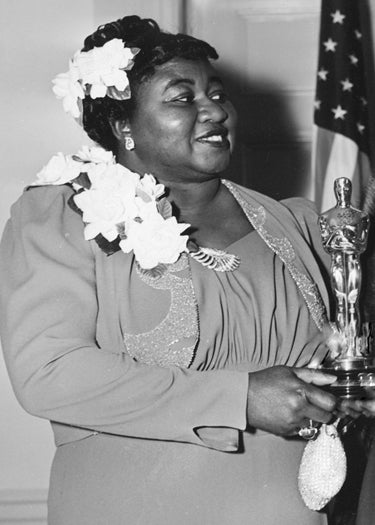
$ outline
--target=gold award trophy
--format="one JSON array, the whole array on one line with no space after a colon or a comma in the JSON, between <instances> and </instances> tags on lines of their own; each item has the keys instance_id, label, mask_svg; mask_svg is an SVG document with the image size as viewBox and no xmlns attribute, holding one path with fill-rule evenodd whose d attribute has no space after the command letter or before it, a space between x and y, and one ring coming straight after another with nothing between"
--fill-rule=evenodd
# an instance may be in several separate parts
<instances>
[{"instance_id":1,"label":"gold award trophy","mask_svg":"<svg viewBox=\"0 0 375 525\"><path fill-rule=\"evenodd\" d=\"M330 391L341 397L354 399L365 396L365 388L375 387L375 359L370 354L370 336L368 324L360 322L359 300L362 276L360 257L365 250L367 245L369 226L369 216L362 211L351 206L351 181L343 177L335 180L334 185L334 190L337 202L334 207L320 215L318 220L324 249L331 257L330 278L336 306L334 329L337 333L334 344L330 349L329 354L321 367L322 370L337 376L337 381L329 387Z\"/></svg>"}]
</instances>

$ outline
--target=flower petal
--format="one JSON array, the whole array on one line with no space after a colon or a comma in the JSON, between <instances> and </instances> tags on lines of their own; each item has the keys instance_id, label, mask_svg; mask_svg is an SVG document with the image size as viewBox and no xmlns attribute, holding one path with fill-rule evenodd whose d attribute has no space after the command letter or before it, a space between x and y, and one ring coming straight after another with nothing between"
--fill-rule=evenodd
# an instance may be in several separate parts
<instances>
[{"instance_id":1,"label":"flower petal","mask_svg":"<svg viewBox=\"0 0 375 525\"><path fill-rule=\"evenodd\" d=\"M90 96L92 99L101 98L105 97L105 96L107 92L107 86L103 84L93 84L90 89Z\"/></svg>"}]
</instances>

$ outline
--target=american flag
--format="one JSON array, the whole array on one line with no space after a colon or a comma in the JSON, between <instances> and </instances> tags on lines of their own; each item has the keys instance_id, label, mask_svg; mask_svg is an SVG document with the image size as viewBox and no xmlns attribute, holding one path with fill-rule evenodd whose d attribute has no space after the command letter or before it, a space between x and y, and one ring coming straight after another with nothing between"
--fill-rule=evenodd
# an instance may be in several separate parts
<instances>
[{"instance_id":1,"label":"american flag","mask_svg":"<svg viewBox=\"0 0 375 525\"><path fill-rule=\"evenodd\" d=\"M314 107L313 174L315 185L315 201L323 212L336 204L333 189L333 180L338 177L346 177L351 180L353 189L352 204L359 207L363 202L364 192L371 174L369 159L370 136L369 131L369 115L364 45L371 45L362 28L359 9L361 2L357 0L322 0L319 46L319 56Z\"/></svg>"}]
</instances>

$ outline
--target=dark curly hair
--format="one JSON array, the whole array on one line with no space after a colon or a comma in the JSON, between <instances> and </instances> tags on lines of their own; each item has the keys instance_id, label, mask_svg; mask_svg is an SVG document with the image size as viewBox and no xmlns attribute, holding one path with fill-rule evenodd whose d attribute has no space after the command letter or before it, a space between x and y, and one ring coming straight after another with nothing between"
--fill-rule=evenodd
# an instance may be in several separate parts
<instances>
[{"instance_id":1,"label":"dark curly hair","mask_svg":"<svg viewBox=\"0 0 375 525\"><path fill-rule=\"evenodd\" d=\"M95 47L101 47L109 41L115 38L123 39L127 47L139 48L140 52L135 56L134 65L131 70L127 71L132 97L127 100L116 100L108 97L92 99L87 95L83 101L83 127L91 139L106 149L116 154L117 150L117 144L110 125L111 121L123 119L132 115L136 102L137 87L146 80L152 77L156 67L176 57L193 60L206 59L217 59L218 55L215 49L203 41L184 34L172 34L161 30L156 22L151 19L142 19L138 16L127 16L119 20L102 25L91 35L85 39L82 51L86 52Z\"/></svg>"}]
</instances>

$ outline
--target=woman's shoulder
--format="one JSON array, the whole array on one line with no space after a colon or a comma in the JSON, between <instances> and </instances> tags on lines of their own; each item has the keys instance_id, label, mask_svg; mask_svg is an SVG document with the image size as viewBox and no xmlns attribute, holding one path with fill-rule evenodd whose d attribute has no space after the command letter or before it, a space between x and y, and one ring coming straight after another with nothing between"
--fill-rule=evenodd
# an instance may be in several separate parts
<instances>
[{"instance_id":1,"label":"woman's shoulder","mask_svg":"<svg viewBox=\"0 0 375 525\"><path fill-rule=\"evenodd\" d=\"M74 193L73 188L67 184L63 185L28 186L27 186L19 197L11 207L11 215L20 214L24 216L31 215L41 216L41 214L48 213L55 214L61 212L62 209L69 207L69 201Z\"/></svg>"},{"instance_id":2,"label":"woman's shoulder","mask_svg":"<svg viewBox=\"0 0 375 525\"><path fill-rule=\"evenodd\" d=\"M302 236L310 243L315 244L319 244L320 240L320 234L318 224L318 212L314 203L306 198L300 197L294 197L278 201L273 198L237 184L230 183L235 190L241 197L246 202L256 210L263 209L268 219L268 228L272 227L274 232L278 232L278 236L282 231L284 236L286 231L291 235L294 233Z\"/></svg>"},{"instance_id":3,"label":"woman's shoulder","mask_svg":"<svg viewBox=\"0 0 375 525\"><path fill-rule=\"evenodd\" d=\"M299 222L302 221L317 224L318 218L318 211L315 203L312 201L302 197L293 197L291 198L285 199L280 202L283 206L287 208Z\"/></svg>"},{"instance_id":4,"label":"woman's shoulder","mask_svg":"<svg viewBox=\"0 0 375 525\"><path fill-rule=\"evenodd\" d=\"M293 215L297 221L304 220L312 220L316 222L318 215L314 202L302 197L293 197L281 200L277 200L265 194L256 191L234 182L229 182L229 185L237 191L241 196L241 197L250 202L255 202L267 209L279 209L279 211L284 210L285 213Z\"/></svg>"},{"instance_id":5,"label":"woman's shoulder","mask_svg":"<svg viewBox=\"0 0 375 525\"><path fill-rule=\"evenodd\" d=\"M9 234L13 238L17 237L25 243L31 242L40 245L48 245L48 250L57 250L67 243L73 245L84 251L91 250L88 243L84 239L84 226L81 215L73 209L71 202L72 197L75 193L72 187L68 185L33 186L27 187L19 198L11 207L10 218L4 230L3 241Z\"/></svg>"}]
</instances>

